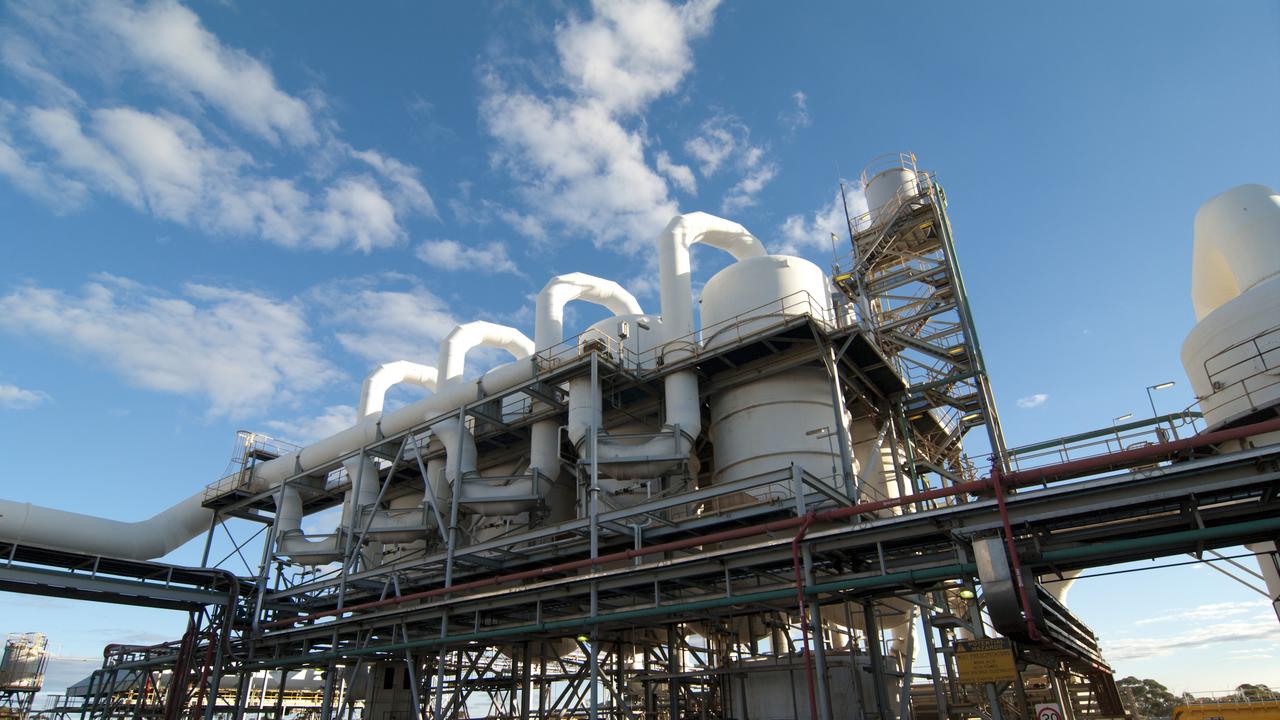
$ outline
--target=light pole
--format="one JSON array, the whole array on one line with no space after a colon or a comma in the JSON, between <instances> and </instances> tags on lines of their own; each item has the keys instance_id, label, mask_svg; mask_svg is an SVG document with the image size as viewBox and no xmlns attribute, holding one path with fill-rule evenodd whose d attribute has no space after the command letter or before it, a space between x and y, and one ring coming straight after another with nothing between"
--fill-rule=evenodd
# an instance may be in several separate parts
<instances>
[{"instance_id":1,"label":"light pole","mask_svg":"<svg viewBox=\"0 0 1280 720\"><path fill-rule=\"evenodd\" d=\"M1167 381L1155 385L1147 386L1146 390L1151 408L1153 413L1154 420L1158 415L1154 402L1152 392L1170 388L1175 385L1175 381ZM1170 420L1170 426L1176 439L1176 429L1173 425L1172 420Z\"/></svg>"},{"instance_id":2,"label":"light pole","mask_svg":"<svg viewBox=\"0 0 1280 720\"><path fill-rule=\"evenodd\" d=\"M1120 433L1116 426L1119 421L1126 420L1132 417L1132 412L1128 412L1124 414L1113 418L1113 429L1115 433L1119 449L1123 450L1123 443L1121 439Z\"/></svg>"}]
</instances>

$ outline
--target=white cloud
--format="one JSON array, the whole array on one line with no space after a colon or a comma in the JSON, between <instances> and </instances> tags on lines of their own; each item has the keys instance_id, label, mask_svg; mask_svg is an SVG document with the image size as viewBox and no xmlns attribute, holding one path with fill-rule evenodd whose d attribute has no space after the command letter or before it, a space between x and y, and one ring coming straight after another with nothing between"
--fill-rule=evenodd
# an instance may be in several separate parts
<instances>
[{"instance_id":1,"label":"white cloud","mask_svg":"<svg viewBox=\"0 0 1280 720\"><path fill-rule=\"evenodd\" d=\"M798 254L807 251L829 251L831 247L831 234L836 234L837 246L843 254L850 252L848 244L848 228L845 211L846 198L849 206L849 214L855 217L866 211L866 200L861 190L852 183L847 183L843 198L837 186L831 201L809 215L798 214L788 216L779 230L784 246L778 251L787 254Z\"/></svg>"},{"instance_id":2,"label":"white cloud","mask_svg":"<svg viewBox=\"0 0 1280 720\"><path fill-rule=\"evenodd\" d=\"M0 104L0 172L18 188L62 210L82 203L91 191L118 199L141 212L212 234L261 238L286 247L331 249L342 247L368 251L401 243L407 238L406 221L415 215L437 218L436 208L416 168L373 150L356 150L338 138L339 124L322 114L324 98L314 93L314 106L280 89L270 68L239 49L228 47L204 27L194 12L176 3L162 1L139 7L113 2L82 5L16 3L13 15L16 24L1 37L0 65L35 88L43 104L17 109L10 103ZM59 75L93 79L110 88L144 79L163 92L135 94L159 106L155 108L124 106L88 107ZM270 149L239 144L235 134L213 122L219 114L231 124L269 143ZM306 169L293 176L278 176L268 169L300 160ZM306 153L297 157L272 157L283 149ZM219 113L204 113L204 105Z\"/></svg>"},{"instance_id":3,"label":"white cloud","mask_svg":"<svg viewBox=\"0 0 1280 720\"><path fill-rule=\"evenodd\" d=\"M674 163L667 152L658 152L655 159L656 169L669 180L685 192L696 195L697 190L695 177L692 171L688 166Z\"/></svg>"},{"instance_id":4,"label":"white cloud","mask_svg":"<svg viewBox=\"0 0 1280 720\"><path fill-rule=\"evenodd\" d=\"M345 246L366 252L400 243L407 236L400 223L401 212L436 212L429 196L406 166L371 152L353 154L393 181L390 200L374 178L364 173L338 176L315 198L291 180L256 174L252 158L243 150L213 146L191 122L174 115L157 115L126 107L92 110L87 128L70 110L34 108L27 111L29 132L49 149L57 163L76 179L156 217L219 234L260 237L284 246L329 249Z\"/></svg>"},{"instance_id":5,"label":"white cloud","mask_svg":"<svg viewBox=\"0 0 1280 720\"><path fill-rule=\"evenodd\" d=\"M435 365L439 343L457 324L443 301L414 280L400 276L384 276L349 279L314 288L308 297L321 312L324 323L331 327L340 345L349 352L372 363L405 360Z\"/></svg>"},{"instance_id":6,"label":"white cloud","mask_svg":"<svg viewBox=\"0 0 1280 720\"><path fill-rule=\"evenodd\" d=\"M42 391L24 389L11 384L0 384L0 409L17 410L29 410L51 401L50 396Z\"/></svg>"},{"instance_id":7,"label":"white cloud","mask_svg":"<svg viewBox=\"0 0 1280 720\"><path fill-rule=\"evenodd\" d=\"M61 105L80 104L79 95L62 81L48 68L43 55L38 48L30 39L10 30L0 30L0 63L14 75L22 79L35 88L43 99Z\"/></svg>"},{"instance_id":8,"label":"white cloud","mask_svg":"<svg viewBox=\"0 0 1280 720\"><path fill-rule=\"evenodd\" d=\"M722 209L726 212L733 212L757 204L756 195L777 175L777 167L773 162L751 168L744 177L729 190L722 203Z\"/></svg>"},{"instance_id":9,"label":"white cloud","mask_svg":"<svg viewBox=\"0 0 1280 720\"><path fill-rule=\"evenodd\" d=\"M1166 656L1174 652L1221 643L1268 639L1280 640L1280 626L1275 623L1241 622L1191 624L1191 629L1176 635L1165 637L1124 638L1102 641L1103 653L1111 661Z\"/></svg>"},{"instance_id":10,"label":"white cloud","mask_svg":"<svg viewBox=\"0 0 1280 720\"><path fill-rule=\"evenodd\" d=\"M280 90L270 69L242 50L225 46L203 26L198 17L189 9L170 0L153 3L140 8L122 4L102 3L91 5L75 19L88 34L108 33L118 40L129 61L169 91L192 94L221 111L242 127L274 143L283 140L295 145L315 143L320 138L310 110L304 101Z\"/></svg>"},{"instance_id":11,"label":"white cloud","mask_svg":"<svg viewBox=\"0 0 1280 720\"><path fill-rule=\"evenodd\" d=\"M599 246L620 246L631 253L645 247L678 209L662 176L649 166L644 155L647 142L640 113L656 98L674 91L692 67L691 41L709 32L717 0L693 0L677 8L661 0L595 0L591 18L573 17L555 29L559 66L550 82L567 85L568 94L542 96L491 73L486 77L487 90L480 109L482 121L500 145L493 158L516 181L532 215L543 225L559 225L570 231L590 235Z\"/></svg>"},{"instance_id":12,"label":"white cloud","mask_svg":"<svg viewBox=\"0 0 1280 720\"><path fill-rule=\"evenodd\" d=\"M1201 621L1219 619L1229 616L1246 614L1261 608L1270 606L1270 602L1264 599L1250 601L1238 601L1204 604L1191 608L1186 608L1162 615L1143 619L1136 622L1137 626L1173 621ZM1267 616L1274 617L1270 612Z\"/></svg>"},{"instance_id":13,"label":"white cloud","mask_svg":"<svg viewBox=\"0 0 1280 720\"><path fill-rule=\"evenodd\" d=\"M580 97L593 99L610 111L624 114L637 113L654 99L673 90L692 67L690 41L709 32L718 0L693 0L677 7L658 0L592 0L593 17L589 19L572 18L557 30L556 43L564 75Z\"/></svg>"},{"instance_id":14,"label":"white cloud","mask_svg":"<svg viewBox=\"0 0 1280 720\"><path fill-rule=\"evenodd\" d=\"M432 266L448 270L469 270L486 274L510 273L519 274L518 268L510 258L505 245L499 242L492 242L482 246L474 247L462 244L454 240L443 239L423 242L415 251L415 255L424 262Z\"/></svg>"},{"instance_id":15,"label":"white cloud","mask_svg":"<svg viewBox=\"0 0 1280 720\"><path fill-rule=\"evenodd\" d=\"M803 91L795 91L792 96L794 107L790 110L780 114L779 120L786 129L789 135L793 135L799 129L810 125L811 121L808 113L807 96Z\"/></svg>"},{"instance_id":16,"label":"white cloud","mask_svg":"<svg viewBox=\"0 0 1280 720\"><path fill-rule=\"evenodd\" d=\"M750 139L750 129L740 120L732 115L719 113L703 122L699 135L686 141L685 150L699 162L699 170L707 178L731 167L740 174L740 178L726 193L721 205L722 212L731 213L756 204L756 197L777 174L777 164L766 160L767 150L764 146L753 144Z\"/></svg>"},{"instance_id":17,"label":"white cloud","mask_svg":"<svg viewBox=\"0 0 1280 720\"><path fill-rule=\"evenodd\" d=\"M1018 407L1024 409L1031 409L1043 406L1049 400L1049 395L1042 393L1037 393L1020 398L1016 402Z\"/></svg>"},{"instance_id":18,"label":"white cloud","mask_svg":"<svg viewBox=\"0 0 1280 720\"><path fill-rule=\"evenodd\" d=\"M17 109L9 102L0 99L0 175L9 179L16 187L60 210L70 209L82 203L88 193L84 184L64 177L48 168L46 164L31 159L20 149L12 137L10 127Z\"/></svg>"},{"instance_id":19,"label":"white cloud","mask_svg":"<svg viewBox=\"0 0 1280 720\"><path fill-rule=\"evenodd\" d=\"M214 415L238 415L261 410L272 403L290 402L340 377L311 338L301 305L239 290L187 283L178 297L119 277L102 275L86 285L80 295L31 285L0 297L0 330L38 336L101 361L129 382L146 389L207 397Z\"/></svg>"},{"instance_id":20,"label":"white cloud","mask_svg":"<svg viewBox=\"0 0 1280 720\"><path fill-rule=\"evenodd\" d=\"M356 408L350 405L335 405L326 407L320 415L300 417L289 420L269 420L264 424L265 428L274 434L279 439L300 445L307 445L335 434L350 427L355 424Z\"/></svg>"}]
</instances>

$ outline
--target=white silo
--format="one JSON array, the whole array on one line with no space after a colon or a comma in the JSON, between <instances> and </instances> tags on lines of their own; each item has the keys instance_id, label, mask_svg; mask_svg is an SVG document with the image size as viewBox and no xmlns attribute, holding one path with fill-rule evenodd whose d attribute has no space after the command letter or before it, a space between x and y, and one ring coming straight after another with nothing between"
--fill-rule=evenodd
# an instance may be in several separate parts
<instances>
[{"instance_id":1,"label":"white silo","mask_svg":"<svg viewBox=\"0 0 1280 720\"><path fill-rule=\"evenodd\" d=\"M1236 187L1208 200L1195 216L1191 298L1198 321L1184 342L1180 357L1199 403L1208 431L1273 415L1280 406L1280 193L1263 185L1249 184ZM1247 546L1256 554L1271 598L1280 598L1280 574L1276 562L1276 543L1268 542ZM1280 431L1246 439L1253 445L1280 443ZM1273 600L1273 608L1280 616L1280 600ZM1238 449L1242 441L1236 441L1226 450Z\"/></svg>"},{"instance_id":2,"label":"white silo","mask_svg":"<svg viewBox=\"0 0 1280 720\"><path fill-rule=\"evenodd\" d=\"M889 219L903 203L907 202L919 195L918 178L915 171L898 161L890 167L880 170L869 169L870 176L864 176L864 193L871 216L871 227L876 226Z\"/></svg>"},{"instance_id":3,"label":"white silo","mask_svg":"<svg viewBox=\"0 0 1280 720\"><path fill-rule=\"evenodd\" d=\"M711 437L715 454L714 483L725 483L784 469L794 462L809 473L838 485L839 453L832 429L837 420L828 374L821 366L813 365L792 369L720 392L710 397ZM796 316L809 314L822 324L831 314L828 281L819 267L804 259L785 256L763 256L741 260L716 274L707 282L701 297L703 345L708 348L749 337ZM790 494L772 485L748 491L760 500Z\"/></svg>"}]
</instances>

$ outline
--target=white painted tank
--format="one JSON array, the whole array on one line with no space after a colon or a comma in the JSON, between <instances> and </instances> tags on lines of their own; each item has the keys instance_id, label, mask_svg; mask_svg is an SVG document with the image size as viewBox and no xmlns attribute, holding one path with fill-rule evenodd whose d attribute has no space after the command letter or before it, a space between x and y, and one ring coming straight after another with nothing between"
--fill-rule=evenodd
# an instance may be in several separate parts
<instances>
[{"instance_id":1,"label":"white painted tank","mask_svg":"<svg viewBox=\"0 0 1280 720\"><path fill-rule=\"evenodd\" d=\"M788 468L792 462L816 477L826 478L839 487L840 482L833 474L833 468L839 469L838 437L829 435L835 418L829 383L822 369L798 368L724 391L711 398L711 432L715 461L714 483L730 482ZM760 499L790 496L790 492L782 485L770 485L751 490L750 494Z\"/></svg>"},{"instance_id":2,"label":"white painted tank","mask_svg":"<svg viewBox=\"0 0 1280 720\"><path fill-rule=\"evenodd\" d=\"M805 366L720 392L711 398L711 435L716 455L713 482L721 483L786 469L793 461L814 476L831 478L840 465L836 437L827 437L835 422L830 386L824 369ZM703 346L712 347L747 337L791 316L806 314L829 317L830 305L827 280L821 269L807 260L785 256L763 256L741 260L716 274L707 283L701 295ZM755 488L750 494L762 500L791 494L782 484Z\"/></svg>"},{"instance_id":3,"label":"white painted tank","mask_svg":"<svg viewBox=\"0 0 1280 720\"><path fill-rule=\"evenodd\" d=\"M700 296L702 345L709 347L733 341L764 329L788 317L809 314L824 324L832 317L827 277L817 265L798 257L770 255L740 260L717 273L707 282Z\"/></svg>"},{"instance_id":4,"label":"white painted tank","mask_svg":"<svg viewBox=\"0 0 1280 720\"><path fill-rule=\"evenodd\" d=\"M876 225L891 216L902 203L919 195L918 180L916 172L904 167L894 167L876 173L867 180L864 190L868 208L870 208L872 225Z\"/></svg>"},{"instance_id":5,"label":"white painted tank","mask_svg":"<svg viewBox=\"0 0 1280 720\"><path fill-rule=\"evenodd\" d=\"M44 679L43 661L46 654L47 640L42 633L11 634L7 639L3 655L0 659L0 686L11 689L40 690Z\"/></svg>"},{"instance_id":6,"label":"white painted tank","mask_svg":"<svg viewBox=\"0 0 1280 720\"><path fill-rule=\"evenodd\" d=\"M1241 185L1211 199L1196 214L1191 296L1198 322L1183 343L1181 358L1209 428L1214 429L1280 403L1280 193L1261 185Z\"/></svg>"}]
</instances>

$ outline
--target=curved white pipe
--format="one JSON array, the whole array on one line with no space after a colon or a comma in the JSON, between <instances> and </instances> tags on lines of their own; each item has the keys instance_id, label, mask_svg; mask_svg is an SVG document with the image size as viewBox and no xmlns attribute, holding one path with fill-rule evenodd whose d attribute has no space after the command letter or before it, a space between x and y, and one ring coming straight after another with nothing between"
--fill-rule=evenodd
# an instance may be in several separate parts
<instances>
[{"instance_id":1,"label":"curved white pipe","mask_svg":"<svg viewBox=\"0 0 1280 720\"><path fill-rule=\"evenodd\" d=\"M125 522L0 499L0 537L7 542L30 544L67 551L134 559L148 559L162 557L210 528L213 512L201 506L206 492L202 490L148 519L136 522Z\"/></svg>"},{"instance_id":2,"label":"curved white pipe","mask_svg":"<svg viewBox=\"0 0 1280 720\"><path fill-rule=\"evenodd\" d=\"M564 341L564 308L571 301L582 300L603 306L615 315L643 314L640 304L633 295L616 282L582 273L571 273L552 277L536 297L535 320L535 348L539 353Z\"/></svg>"},{"instance_id":3,"label":"curved white pipe","mask_svg":"<svg viewBox=\"0 0 1280 720\"><path fill-rule=\"evenodd\" d=\"M690 254L691 245L701 243L727 251L737 260L763 256L767 254L761 242L740 224L701 212L694 212L675 216L656 240L659 256L663 338L667 345L663 356L668 360L685 357L692 350L671 345L672 341L686 341L687 346L694 345L693 302ZM664 381L665 416L664 427L674 432L675 440L660 436L639 445L604 445L597 448L599 463L616 463L608 471L618 477L650 476L658 465L635 462L642 459L668 457L674 453L687 455L702 429L698 382L695 373L686 370L670 374ZM599 409L592 407L589 382L571 382L569 432L574 444L581 448L591 423L600 424Z\"/></svg>"},{"instance_id":4,"label":"curved white pipe","mask_svg":"<svg viewBox=\"0 0 1280 720\"><path fill-rule=\"evenodd\" d=\"M410 383L435 391L437 387L438 373L436 368L403 360L381 364L363 381L357 410L357 420L382 412L386 393L392 386L403 383Z\"/></svg>"},{"instance_id":5,"label":"curved white pipe","mask_svg":"<svg viewBox=\"0 0 1280 720\"><path fill-rule=\"evenodd\" d=\"M768 254L761 242L738 223L701 212L693 212L674 217L657 239L659 257L661 310L666 341L686 338L694 333L690 249L696 243L707 244L730 253L737 261Z\"/></svg>"},{"instance_id":6,"label":"curved white pipe","mask_svg":"<svg viewBox=\"0 0 1280 720\"><path fill-rule=\"evenodd\" d=\"M284 487L280 494L280 504L276 514L277 533L276 550L278 554L289 557L291 561L308 565L323 565L341 560L340 542L341 534L336 532L319 539L312 540L305 537L301 529L302 505L300 494L296 488Z\"/></svg>"},{"instance_id":7,"label":"curved white pipe","mask_svg":"<svg viewBox=\"0 0 1280 720\"><path fill-rule=\"evenodd\" d=\"M440 386L449 386L461 381L464 373L466 356L470 350L479 347L491 347L505 350L517 360L522 360L532 355L535 351L534 342L517 329L484 321L475 321L457 326L442 342L438 367L441 373Z\"/></svg>"},{"instance_id":8,"label":"curved white pipe","mask_svg":"<svg viewBox=\"0 0 1280 720\"><path fill-rule=\"evenodd\" d=\"M615 315L640 315L644 312L636 298L616 282L582 273L570 273L553 277L537 295L535 311L535 346L538 353L559 345L564 339L564 308L570 301L581 300L603 306ZM559 454L559 423L555 420L544 420L533 424L531 431L530 467L536 470L553 483L559 479L561 472ZM555 521L572 517L572 498L567 490L549 499L552 511L551 519Z\"/></svg>"},{"instance_id":9,"label":"curved white pipe","mask_svg":"<svg viewBox=\"0 0 1280 720\"><path fill-rule=\"evenodd\" d=\"M459 504L468 504L468 497L480 504L481 497L486 501L506 495L531 496L532 478L527 486L518 483L499 487L492 493L479 489L484 480L476 469L476 452L474 434L457 418L448 418L432 425L431 429L443 442L446 454L445 477L451 487L462 487ZM442 344L440 352L440 366L443 371L442 386L447 388L462 382L467 352L479 347L492 347L505 350L519 361L528 359L535 350L533 341L516 329L483 321L476 321L457 326ZM505 508L486 502L487 510L501 514ZM457 484L459 468L468 485ZM517 513L529 508L524 503Z\"/></svg>"}]
</instances>

